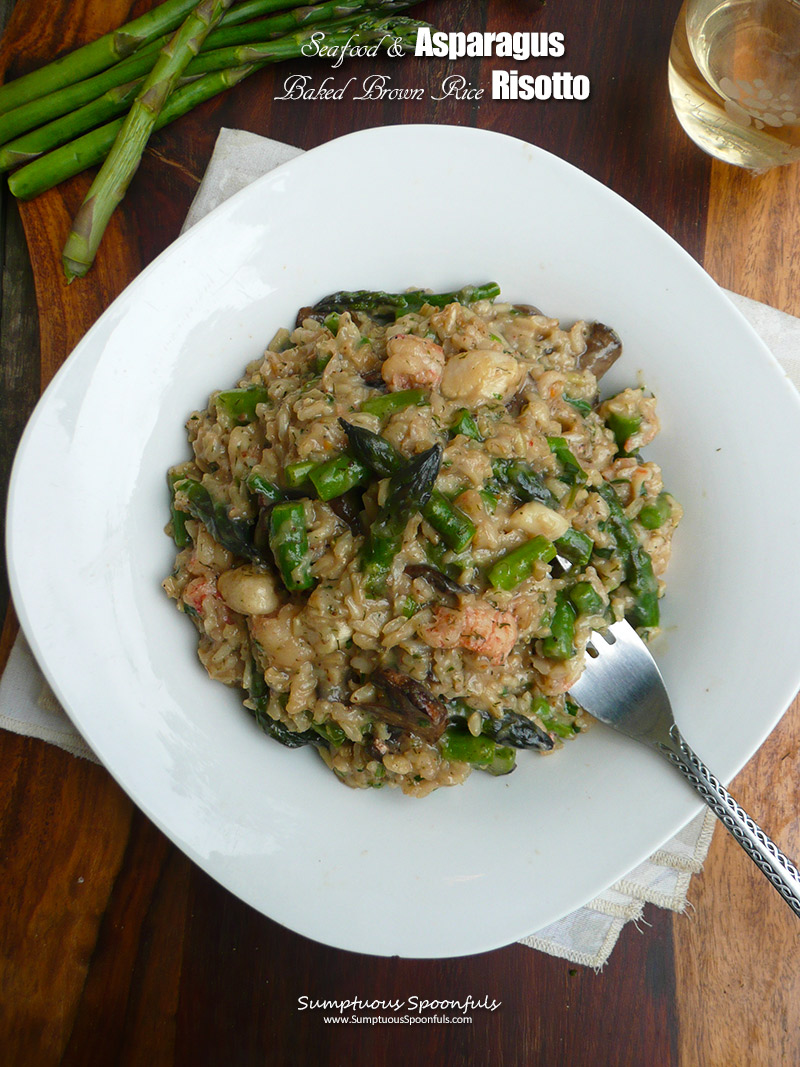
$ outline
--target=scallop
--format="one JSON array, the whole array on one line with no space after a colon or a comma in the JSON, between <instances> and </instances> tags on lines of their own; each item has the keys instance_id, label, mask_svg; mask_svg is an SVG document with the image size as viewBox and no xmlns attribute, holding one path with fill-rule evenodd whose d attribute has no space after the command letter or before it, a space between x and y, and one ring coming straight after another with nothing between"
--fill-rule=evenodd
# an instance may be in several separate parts
<instances>
[{"instance_id":1,"label":"scallop","mask_svg":"<svg viewBox=\"0 0 800 1067\"><path fill-rule=\"evenodd\" d=\"M525 377L525 367L510 354L492 349L476 349L450 357L445 366L440 387L441 392L446 398L457 401L474 408L493 400L507 402L517 392Z\"/></svg>"},{"instance_id":2,"label":"scallop","mask_svg":"<svg viewBox=\"0 0 800 1067\"><path fill-rule=\"evenodd\" d=\"M244 565L237 568L226 571L219 576L217 587L220 596L232 610L244 615L268 615L276 611L281 604L272 576L251 565Z\"/></svg>"},{"instance_id":3,"label":"scallop","mask_svg":"<svg viewBox=\"0 0 800 1067\"><path fill-rule=\"evenodd\" d=\"M566 532L570 525L569 521L561 514L539 502L534 501L524 504L515 510L508 519L508 528L519 529L532 537L541 536L553 541L561 537Z\"/></svg>"}]
</instances>

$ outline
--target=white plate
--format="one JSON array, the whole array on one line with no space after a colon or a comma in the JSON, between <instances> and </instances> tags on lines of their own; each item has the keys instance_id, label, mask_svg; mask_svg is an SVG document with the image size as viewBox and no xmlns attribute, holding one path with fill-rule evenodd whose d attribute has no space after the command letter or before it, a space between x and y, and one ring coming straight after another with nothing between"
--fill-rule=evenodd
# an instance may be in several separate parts
<instances>
[{"instance_id":1,"label":"white plate","mask_svg":"<svg viewBox=\"0 0 800 1067\"><path fill-rule=\"evenodd\" d=\"M13 595L26 634L56 693L99 758L143 811L203 869L244 900L283 925L330 945L373 954L433 957L474 953L512 942L582 905L658 847L699 809L683 779L653 754L599 726L548 759L522 753L516 773L502 780L475 773L465 785L416 801L393 791L348 791L310 750L288 751L262 735L233 692L208 680L195 655L195 632L159 589L174 552L162 530L167 517L165 469L188 454L182 423L213 389L233 384L279 325L291 324L297 308L339 288L451 288L495 278L507 298L534 303L556 317L599 319L620 331L626 352L608 385L645 381L658 394L664 431L650 451L685 509L662 611L666 629L655 648L683 732L719 776L729 780L774 726L799 685L800 604L798 462L800 455L800 407L797 396L761 342L699 266L647 218L581 172L527 143L488 132L437 125L367 130L329 143L278 168L228 201L163 253L119 298L77 347L35 411L15 461L7 538Z\"/></svg>"}]
</instances>

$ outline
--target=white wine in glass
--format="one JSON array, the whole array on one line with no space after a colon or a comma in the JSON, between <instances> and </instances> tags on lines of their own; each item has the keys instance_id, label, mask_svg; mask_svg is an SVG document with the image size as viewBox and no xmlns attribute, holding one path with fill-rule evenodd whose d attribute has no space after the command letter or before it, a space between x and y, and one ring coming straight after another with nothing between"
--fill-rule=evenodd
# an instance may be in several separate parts
<instances>
[{"instance_id":1,"label":"white wine in glass","mask_svg":"<svg viewBox=\"0 0 800 1067\"><path fill-rule=\"evenodd\" d=\"M669 60L669 90L677 118L692 140L711 155L733 164L759 171L800 160L800 0L685 0L674 29Z\"/></svg>"}]
</instances>

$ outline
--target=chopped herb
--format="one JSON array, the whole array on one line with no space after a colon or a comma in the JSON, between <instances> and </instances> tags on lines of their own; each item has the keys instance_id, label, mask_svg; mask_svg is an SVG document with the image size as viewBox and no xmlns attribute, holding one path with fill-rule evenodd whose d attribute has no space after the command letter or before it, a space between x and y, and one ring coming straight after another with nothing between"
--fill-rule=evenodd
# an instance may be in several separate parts
<instances>
[{"instance_id":1,"label":"chopped herb","mask_svg":"<svg viewBox=\"0 0 800 1067\"><path fill-rule=\"evenodd\" d=\"M568 396L564 396L563 399L577 410L581 415L586 416L590 414L593 410L591 405L589 402L579 398L572 398Z\"/></svg>"},{"instance_id":2,"label":"chopped herb","mask_svg":"<svg viewBox=\"0 0 800 1067\"><path fill-rule=\"evenodd\" d=\"M419 604L410 596L406 596L401 607L401 612L405 618L411 618L419 609Z\"/></svg>"},{"instance_id":3,"label":"chopped herb","mask_svg":"<svg viewBox=\"0 0 800 1067\"><path fill-rule=\"evenodd\" d=\"M498 501L497 496L489 491L484 489L479 490L479 494L484 504L486 509L489 514L495 514Z\"/></svg>"}]
</instances>

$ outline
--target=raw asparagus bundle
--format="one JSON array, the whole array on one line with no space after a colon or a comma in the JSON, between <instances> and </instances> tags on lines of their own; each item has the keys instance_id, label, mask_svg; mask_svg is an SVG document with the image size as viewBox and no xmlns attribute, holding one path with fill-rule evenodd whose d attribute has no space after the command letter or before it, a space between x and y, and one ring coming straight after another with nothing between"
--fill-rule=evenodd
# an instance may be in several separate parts
<instances>
[{"instance_id":1,"label":"raw asparagus bundle","mask_svg":"<svg viewBox=\"0 0 800 1067\"><path fill-rule=\"evenodd\" d=\"M388 44L411 50L421 23L391 16L418 0L332 0L290 9L291 0L166 0L153 10L113 32L35 71L0 87L0 170L14 170L8 182L13 195L27 200L91 165L105 161L75 220L64 250L64 266L68 281L85 274L92 263L109 218L127 190L151 133L270 63L301 56L308 38L322 29L327 47L340 48L350 42ZM113 120L128 110L127 118Z\"/></svg>"},{"instance_id":2,"label":"raw asparagus bundle","mask_svg":"<svg viewBox=\"0 0 800 1067\"><path fill-rule=\"evenodd\" d=\"M121 118L91 130L87 133L42 155L12 173L9 178L9 189L18 198L28 201L65 180L102 161L108 153L123 123ZM287 35L273 42L249 46L251 59L243 65L207 74L175 90L168 100L155 123L154 129L158 130L192 110L201 103L226 90L266 65L302 56L302 48L317 28L311 27ZM326 34L326 45L337 48L353 38L360 44L378 42L384 38L398 39L406 49L413 48L418 27L422 24L409 18L371 15L347 21Z\"/></svg>"},{"instance_id":3,"label":"raw asparagus bundle","mask_svg":"<svg viewBox=\"0 0 800 1067\"><path fill-rule=\"evenodd\" d=\"M150 74L145 80L99 173L95 179L75 219L63 253L63 264L68 281L84 276L91 266L111 215L124 196L128 186L139 165L142 154L158 117L175 84L193 56L197 54L205 38L231 4L233 0L201 0L160 53Z\"/></svg>"},{"instance_id":4,"label":"raw asparagus bundle","mask_svg":"<svg viewBox=\"0 0 800 1067\"><path fill-rule=\"evenodd\" d=\"M57 60L41 68L0 87L0 111L4 112L86 77L108 68L154 38L179 26L195 5L195 0L166 0L161 5L137 19Z\"/></svg>"},{"instance_id":5,"label":"raw asparagus bundle","mask_svg":"<svg viewBox=\"0 0 800 1067\"><path fill-rule=\"evenodd\" d=\"M36 70L0 87L0 114L103 71L136 52L150 51L155 52L167 42L167 34L179 26L196 5L197 0L166 0L152 10L112 32ZM246 0L224 15L221 21L221 26L234 26L268 13L291 8L293 0Z\"/></svg>"},{"instance_id":6,"label":"raw asparagus bundle","mask_svg":"<svg viewBox=\"0 0 800 1067\"><path fill-rule=\"evenodd\" d=\"M170 38L165 35L151 42L126 59L101 73L76 81L9 110L0 109L0 169L5 170L40 154L124 110L118 105L119 93L112 92L147 76L155 64L159 51ZM296 8L271 17L243 24L223 25L208 34L201 47L201 54L191 60L185 72L188 77L241 65L251 59L241 53L241 46L250 44L256 49L303 26L336 26L364 11L379 9L381 14L395 13L409 7L416 0L327 0L316 5ZM98 119L97 111L86 107L102 99L107 103ZM273 5L287 6L286 0L268 0ZM226 13L234 14L242 4ZM66 115L63 124L56 121Z\"/></svg>"}]
</instances>

